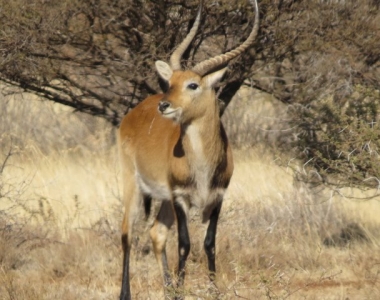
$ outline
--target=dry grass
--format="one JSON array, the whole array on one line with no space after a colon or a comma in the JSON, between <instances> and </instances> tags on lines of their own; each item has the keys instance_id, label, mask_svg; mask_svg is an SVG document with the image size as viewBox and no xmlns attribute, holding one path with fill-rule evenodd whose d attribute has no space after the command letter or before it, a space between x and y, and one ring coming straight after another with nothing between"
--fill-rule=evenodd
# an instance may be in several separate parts
<instances>
[{"instance_id":1,"label":"dry grass","mask_svg":"<svg viewBox=\"0 0 380 300\"><path fill-rule=\"evenodd\" d=\"M193 210L190 225L192 247L188 265L185 292L189 299L380 299L380 242L379 225L380 205L377 198L363 203L322 193L312 194L306 187L294 184L291 171L279 167L276 163L279 157L260 147L254 149L235 151L236 170L223 206L217 238L217 279L215 285L210 285L207 277L206 258L202 248L205 225L200 224L198 213ZM105 128L102 133L99 123L81 148L58 144L61 150L44 148L32 139L22 145L13 145L14 155L9 158L0 178L0 299L117 299L121 276L121 248L119 240L122 211L119 194L121 189L115 146L110 141L101 139L110 129ZM135 299L162 299L161 281L152 252L148 251L150 244L146 228L143 224L138 227L132 257L132 289ZM354 235L330 246L324 244L324 238L338 236L344 227L356 223L366 236L366 240L357 240ZM175 273L176 251L176 230L172 231L168 244L170 266ZM83 124L76 116L74 121L69 118L56 125L80 131ZM0 162L4 161L9 144L9 134L2 135L2 156ZM108 146L95 153L97 143ZM12 132L25 140L20 132ZM47 128L46 135L52 138Z\"/></svg>"}]
</instances>

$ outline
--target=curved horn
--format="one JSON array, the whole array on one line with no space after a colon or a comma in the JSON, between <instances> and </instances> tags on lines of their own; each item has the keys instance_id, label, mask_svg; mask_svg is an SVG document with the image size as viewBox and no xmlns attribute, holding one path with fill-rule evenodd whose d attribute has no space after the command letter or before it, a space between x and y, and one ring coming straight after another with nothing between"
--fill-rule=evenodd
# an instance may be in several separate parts
<instances>
[{"instance_id":1,"label":"curved horn","mask_svg":"<svg viewBox=\"0 0 380 300\"><path fill-rule=\"evenodd\" d=\"M257 35L259 27L259 12L257 0L250 0L251 4L255 7L255 20L253 28L250 34L246 40L239 46L232 50L228 52L206 60L197 64L192 70L202 76L206 74L217 67L224 64L243 53L248 47L252 45Z\"/></svg>"},{"instance_id":2,"label":"curved horn","mask_svg":"<svg viewBox=\"0 0 380 300\"><path fill-rule=\"evenodd\" d=\"M183 54L184 53L196 34L197 31L200 23L201 15L202 10L203 0L201 0L200 3L197 15L193 25L189 32L185 38L172 54L170 58L170 65L173 70L180 70L181 68L180 60Z\"/></svg>"}]
</instances>

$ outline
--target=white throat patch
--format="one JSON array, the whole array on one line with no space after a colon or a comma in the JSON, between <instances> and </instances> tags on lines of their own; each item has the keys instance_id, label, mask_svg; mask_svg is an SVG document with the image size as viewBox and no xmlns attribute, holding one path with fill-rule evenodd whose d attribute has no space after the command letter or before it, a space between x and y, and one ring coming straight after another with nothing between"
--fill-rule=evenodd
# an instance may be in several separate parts
<instances>
[{"instance_id":1,"label":"white throat patch","mask_svg":"<svg viewBox=\"0 0 380 300\"><path fill-rule=\"evenodd\" d=\"M210 196L210 187L209 187L212 174L211 175L210 165L206 159L204 151L205 151L200 134L199 127L193 124L188 126L187 131L187 135L189 139L192 149L194 153L192 165L190 167L193 173L196 186L196 194L192 197L195 205L201 207L205 205L207 201Z\"/></svg>"}]
</instances>

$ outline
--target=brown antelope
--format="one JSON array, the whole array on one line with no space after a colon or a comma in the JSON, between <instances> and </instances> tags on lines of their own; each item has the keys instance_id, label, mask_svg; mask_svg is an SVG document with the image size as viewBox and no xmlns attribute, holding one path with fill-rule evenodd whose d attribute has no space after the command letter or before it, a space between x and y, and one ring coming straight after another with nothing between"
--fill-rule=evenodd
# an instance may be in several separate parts
<instances>
[{"instance_id":1,"label":"brown antelope","mask_svg":"<svg viewBox=\"0 0 380 300\"><path fill-rule=\"evenodd\" d=\"M184 281L186 260L190 249L190 242L187 224L189 208L195 206L201 210L204 222L209 221L204 246L208 261L210 279L214 280L215 266L215 239L218 219L224 194L233 172L233 162L231 150L219 116L219 107L213 86L221 80L226 70L227 62L238 56L254 42L259 26L259 14L257 0L250 0L255 8L255 21L252 31L243 44L226 53L199 63L190 70L181 70L181 57L194 37L200 22L202 2L193 26L184 40L171 55L170 65L162 61L156 61L157 72L168 84L168 92L148 97L123 118L118 134L118 140L124 184L123 196L125 203L125 212L122 227L122 243L124 255L122 285L120 299L130 299L129 264L133 224L138 214L139 207L144 203L146 213L149 213L152 199L161 202L161 206L150 232L155 255L166 286L173 286L168 266L165 248L168 232L176 218L178 229L178 252L179 258L177 287L181 287Z\"/></svg>"}]
</instances>

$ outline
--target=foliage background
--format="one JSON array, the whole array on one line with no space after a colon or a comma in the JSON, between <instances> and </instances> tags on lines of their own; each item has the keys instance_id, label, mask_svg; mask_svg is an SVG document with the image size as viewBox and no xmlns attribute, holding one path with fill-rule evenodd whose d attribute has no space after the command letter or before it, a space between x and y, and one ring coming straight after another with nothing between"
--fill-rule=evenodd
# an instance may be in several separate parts
<instances>
[{"instance_id":1,"label":"foliage background","mask_svg":"<svg viewBox=\"0 0 380 300\"><path fill-rule=\"evenodd\" d=\"M380 70L380 23L379 0L350 1L259 0L261 21L260 33L254 46L240 58L230 63L230 72L218 91L220 98L227 106L242 84L270 94L286 106L286 118L293 135L286 143L282 138L275 146L292 152L294 157L302 161L306 169L319 175L310 177L310 172L299 172L299 178L317 184L328 184L339 187L350 185L376 189L378 185L378 117ZM59 1L31 0L1 1L0 23L0 80L8 84L1 87L4 95L27 91L94 116L102 117L115 126L125 113L148 95L161 91L153 65L156 59L166 60L177 43L183 38L192 22L198 3L183 1L102 0L82 1L71 0ZM232 1L206 2L200 32L184 57L184 66L188 67L200 60L232 48L246 37L251 27L254 15L248 1ZM246 140L243 146L252 145L258 142L252 129L252 141Z\"/></svg>"}]
</instances>

